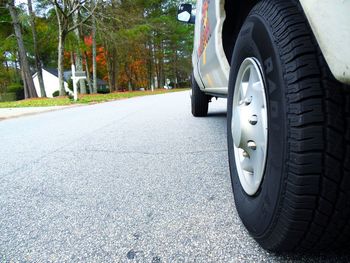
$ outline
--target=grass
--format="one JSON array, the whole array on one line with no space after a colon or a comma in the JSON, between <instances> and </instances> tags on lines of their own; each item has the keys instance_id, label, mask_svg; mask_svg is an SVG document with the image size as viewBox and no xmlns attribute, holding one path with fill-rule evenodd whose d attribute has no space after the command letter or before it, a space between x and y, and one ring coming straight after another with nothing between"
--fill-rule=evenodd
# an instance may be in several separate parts
<instances>
[{"instance_id":1,"label":"grass","mask_svg":"<svg viewBox=\"0 0 350 263\"><path fill-rule=\"evenodd\" d=\"M141 96L145 96L152 95L169 93L182 91L189 90L187 89L182 89L166 90L160 89L162 90L148 91L121 92L118 92L107 94L80 95L78 100L79 101L75 102L67 97L60 97L51 99L47 98L41 98L22 100L18 101L6 102L0 102L0 108L7 108L30 107L37 107L60 106L64 106L78 104L82 104L99 103L109 101L124 99Z\"/></svg>"}]
</instances>

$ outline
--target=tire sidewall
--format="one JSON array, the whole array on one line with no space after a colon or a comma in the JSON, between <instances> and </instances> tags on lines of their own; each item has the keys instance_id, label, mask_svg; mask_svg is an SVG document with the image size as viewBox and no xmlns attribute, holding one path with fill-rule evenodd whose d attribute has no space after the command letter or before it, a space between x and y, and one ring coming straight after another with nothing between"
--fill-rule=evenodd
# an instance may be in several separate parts
<instances>
[{"instance_id":1,"label":"tire sidewall","mask_svg":"<svg viewBox=\"0 0 350 263\"><path fill-rule=\"evenodd\" d=\"M272 227L274 222L278 216L278 209L282 198L285 181L283 177L284 173L284 164L286 133L285 101L284 96L285 85L282 75L283 70L278 50L274 41L271 31L266 23L261 17L252 15L246 20L237 39L232 58L229 84L227 124L228 149L229 155L230 171L236 206L238 212L244 224L250 233L257 239L263 238ZM266 164L263 181L257 193L253 196L248 196L241 186L236 168L231 127L233 95L236 79L241 64L247 57L254 57L259 61L264 78L267 104L268 124L268 143Z\"/></svg>"}]
</instances>

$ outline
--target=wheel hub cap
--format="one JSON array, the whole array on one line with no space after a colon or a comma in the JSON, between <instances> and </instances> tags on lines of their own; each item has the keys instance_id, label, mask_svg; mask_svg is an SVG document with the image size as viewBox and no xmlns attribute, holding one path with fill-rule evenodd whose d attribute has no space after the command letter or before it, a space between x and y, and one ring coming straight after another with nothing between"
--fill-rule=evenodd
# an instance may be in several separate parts
<instances>
[{"instance_id":1,"label":"wheel hub cap","mask_svg":"<svg viewBox=\"0 0 350 263\"><path fill-rule=\"evenodd\" d=\"M253 58L247 58L242 63L238 73L233 97L232 120L232 135L234 143L234 150L236 166L241 184L245 192L249 195L253 195L257 193L262 182L266 161L267 151L268 131L267 108L265 89L261 68L257 59Z\"/></svg>"}]
</instances>

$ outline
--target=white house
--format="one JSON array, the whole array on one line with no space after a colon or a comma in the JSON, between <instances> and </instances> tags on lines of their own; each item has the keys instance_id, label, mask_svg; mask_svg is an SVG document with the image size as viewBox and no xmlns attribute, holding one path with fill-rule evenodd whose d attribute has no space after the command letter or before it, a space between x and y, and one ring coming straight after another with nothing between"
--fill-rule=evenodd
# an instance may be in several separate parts
<instances>
[{"instance_id":1,"label":"white house","mask_svg":"<svg viewBox=\"0 0 350 263\"><path fill-rule=\"evenodd\" d=\"M47 97L52 98L53 98L53 93L59 90L59 86L58 71L57 69L42 69L43 79L45 87L46 95ZM37 73L35 73L32 77L33 77L33 79L36 91L39 97L42 97L41 94L38 78ZM68 87L67 79L68 80L69 79L68 74L68 72L64 72L64 80L65 78L64 84L66 92L73 94L71 90Z\"/></svg>"}]
</instances>

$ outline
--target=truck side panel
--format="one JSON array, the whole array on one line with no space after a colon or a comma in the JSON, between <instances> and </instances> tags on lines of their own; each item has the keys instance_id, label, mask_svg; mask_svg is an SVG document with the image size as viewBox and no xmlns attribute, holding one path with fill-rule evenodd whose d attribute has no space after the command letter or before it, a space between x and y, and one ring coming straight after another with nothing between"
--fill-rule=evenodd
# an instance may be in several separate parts
<instances>
[{"instance_id":1,"label":"truck side panel","mask_svg":"<svg viewBox=\"0 0 350 263\"><path fill-rule=\"evenodd\" d=\"M193 55L194 75L201 89L207 92L222 94L227 94L227 89L230 67L225 54L222 41L222 31L223 25L226 15L224 7L225 0L197 0L197 11L196 24L201 26L196 26L196 33L195 46ZM299 0L302 6L323 54L331 71L336 79L346 84L350 84L350 0Z\"/></svg>"},{"instance_id":2,"label":"truck side panel","mask_svg":"<svg viewBox=\"0 0 350 263\"><path fill-rule=\"evenodd\" d=\"M197 31L199 27L200 32L199 36L195 40L195 47L193 56L194 64L198 71L195 74L196 79L201 88L206 90L206 92L221 94L227 94L227 90L229 74L229 70L230 68L223 49L222 40L222 29L225 18L224 1L205 0L203 1L198 1L197 8L197 14L196 23L200 23L200 27L196 26ZM196 78L199 77L202 83Z\"/></svg>"}]
</instances>

